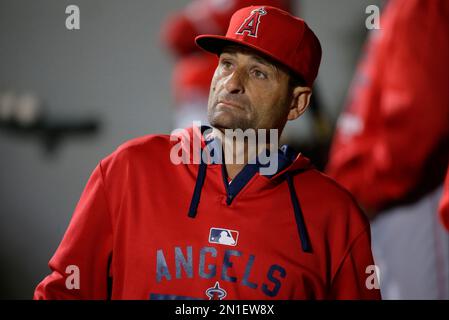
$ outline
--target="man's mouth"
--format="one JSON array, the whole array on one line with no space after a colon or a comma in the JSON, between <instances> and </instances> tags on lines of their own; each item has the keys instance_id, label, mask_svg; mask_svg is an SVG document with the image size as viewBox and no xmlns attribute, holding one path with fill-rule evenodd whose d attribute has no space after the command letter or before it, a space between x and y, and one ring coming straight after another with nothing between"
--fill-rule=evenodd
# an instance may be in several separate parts
<instances>
[{"instance_id":1,"label":"man's mouth","mask_svg":"<svg viewBox=\"0 0 449 320\"><path fill-rule=\"evenodd\" d=\"M219 100L217 103L217 107L221 105L222 106L230 108L244 109L241 105L232 101L223 100Z\"/></svg>"}]
</instances>

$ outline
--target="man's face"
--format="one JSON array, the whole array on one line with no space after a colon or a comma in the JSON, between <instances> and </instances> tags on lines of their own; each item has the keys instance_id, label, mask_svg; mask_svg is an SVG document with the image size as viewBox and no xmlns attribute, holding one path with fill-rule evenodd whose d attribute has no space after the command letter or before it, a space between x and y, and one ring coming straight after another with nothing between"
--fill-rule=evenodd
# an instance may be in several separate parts
<instances>
[{"instance_id":1,"label":"man's face","mask_svg":"<svg viewBox=\"0 0 449 320\"><path fill-rule=\"evenodd\" d=\"M291 96L288 73L274 65L252 51L238 46L229 46L224 49L220 56L218 65L212 80L208 104L208 119L211 125L219 129L240 129L245 130L250 128L257 129L270 129L274 128L282 130L288 115Z\"/></svg>"}]
</instances>

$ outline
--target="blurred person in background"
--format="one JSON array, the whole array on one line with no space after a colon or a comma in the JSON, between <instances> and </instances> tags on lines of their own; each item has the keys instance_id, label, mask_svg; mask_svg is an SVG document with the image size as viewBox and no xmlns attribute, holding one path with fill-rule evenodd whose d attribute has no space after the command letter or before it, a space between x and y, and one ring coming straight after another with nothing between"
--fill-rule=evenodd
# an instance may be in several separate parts
<instances>
[{"instance_id":1,"label":"blurred person in background","mask_svg":"<svg viewBox=\"0 0 449 320\"><path fill-rule=\"evenodd\" d=\"M352 86L346 108L339 118L326 172L351 191L372 220L373 251L376 263L380 269L380 284L384 299L448 299L449 237L438 221L438 207L441 197L442 185L448 165L449 151L449 1L392 0L388 2L381 20L381 29L372 33Z\"/></svg>"}]
</instances>

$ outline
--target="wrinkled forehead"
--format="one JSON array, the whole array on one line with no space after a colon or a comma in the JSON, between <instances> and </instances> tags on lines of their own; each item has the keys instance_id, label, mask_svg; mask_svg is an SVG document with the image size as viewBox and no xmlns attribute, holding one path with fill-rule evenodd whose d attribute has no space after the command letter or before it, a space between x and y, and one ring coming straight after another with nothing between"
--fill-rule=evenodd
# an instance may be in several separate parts
<instances>
[{"instance_id":1,"label":"wrinkled forehead","mask_svg":"<svg viewBox=\"0 0 449 320\"><path fill-rule=\"evenodd\" d=\"M235 44L231 45L224 46L220 54L219 53L220 58L223 54L229 54L234 55L241 54L245 55L250 56L251 59L256 61L261 64L274 68L276 70L281 70L283 69L281 65L276 62L272 59L266 56L251 48L249 48L244 46L234 45Z\"/></svg>"}]
</instances>

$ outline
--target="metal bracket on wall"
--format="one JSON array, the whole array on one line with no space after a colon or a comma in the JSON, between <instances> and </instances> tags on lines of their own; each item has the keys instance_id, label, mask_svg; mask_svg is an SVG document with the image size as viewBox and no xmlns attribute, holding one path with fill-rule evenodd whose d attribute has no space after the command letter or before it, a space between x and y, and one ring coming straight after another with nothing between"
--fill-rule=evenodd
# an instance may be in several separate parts
<instances>
[{"instance_id":1,"label":"metal bracket on wall","mask_svg":"<svg viewBox=\"0 0 449 320\"><path fill-rule=\"evenodd\" d=\"M41 140L47 153L51 154L55 152L63 139L68 136L93 135L99 131L100 126L100 122L98 118L93 116L76 118L72 117L59 118L51 117L46 113L43 112L40 101L34 94L27 94L17 95L10 92L0 94L0 131L9 133L26 138L37 138Z\"/></svg>"}]
</instances>

